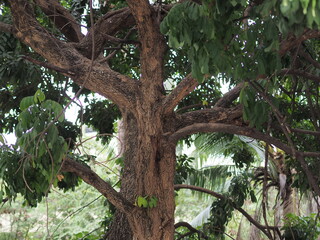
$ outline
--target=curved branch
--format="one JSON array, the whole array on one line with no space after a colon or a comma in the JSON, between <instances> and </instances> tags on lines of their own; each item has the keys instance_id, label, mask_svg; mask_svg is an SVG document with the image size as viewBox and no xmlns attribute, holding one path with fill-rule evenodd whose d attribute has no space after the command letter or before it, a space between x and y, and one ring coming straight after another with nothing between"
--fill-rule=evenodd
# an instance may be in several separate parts
<instances>
[{"instance_id":1,"label":"curved branch","mask_svg":"<svg viewBox=\"0 0 320 240\"><path fill-rule=\"evenodd\" d=\"M66 37L69 41L75 42L79 42L84 36L81 32L81 27L80 25L69 11L68 11L56 0L35 0L35 2L42 10L51 20L56 26Z\"/></svg>"},{"instance_id":2,"label":"curved branch","mask_svg":"<svg viewBox=\"0 0 320 240\"><path fill-rule=\"evenodd\" d=\"M222 132L233 134L241 135L261 140L270 144L272 144L290 154L292 154L292 150L290 146L272 137L262 133L252 128L246 127L236 126L231 124L217 123L195 123L197 124L190 125L181 129L174 133L169 137L169 141L176 143L180 139L188 135L197 133Z\"/></svg>"},{"instance_id":3,"label":"curved branch","mask_svg":"<svg viewBox=\"0 0 320 240\"><path fill-rule=\"evenodd\" d=\"M262 225L250 216L243 208L239 207L237 207L235 203L231 202L233 207L245 216L249 222L250 222L263 232L265 235L269 237L269 235L267 231L266 230L267 228L275 230L279 229L277 228L279 227L271 226L267 227ZM206 193L220 199L226 199L226 197L220 194L210 190L196 186L183 184L177 184L179 185L175 185L174 188L175 190L184 189L189 189Z\"/></svg>"},{"instance_id":4,"label":"curved branch","mask_svg":"<svg viewBox=\"0 0 320 240\"><path fill-rule=\"evenodd\" d=\"M95 44L94 55L96 59L104 48L107 41L111 39L116 39L111 36L123 29L129 28L134 26L135 22L129 8L124 8L109 12L103 16L95 23L94 27L89 30L87 35L83 38L79 44L75 44L76 49L82 53L82 54L88 58L91 58L92 54L92 48L93 40L92 35L94 35L94 46Z\"/></svg>"},{"instance_id":5,"label":"curved branch","mask_svg":"<svg viewBox=\"0 0 320 240\"><path fill-rule=\"evenodd\" d=\"M241 135L249 137L260 140L273 145L291 155L295 155L291 147L277 139L265 134L258 131L253 128L241 126L237 126L232 124L218 123L196 123L191 125L190 125L180 129L174 133L169 136L169 141L174 144L180 139L192 134L199 133L222 132L232 134ZM298 156L305 157L320 157L320 152L295 152Z\"/></svg>"},{"instance_id":6,"label":"curved branch","mask_svg":"<svg viewBox=\"0 0 320 240\"><path fill-rule=\"evenodd\" d=\"M182 80L173 90L169 95L167 95L163 102L164 114L168 114L171 113L181 100L185 97L196 88L199 84L199 82L190 75L192 74L188 74L187 77Z\"/></svg>"},{"instance_id":7,"label":"curved branch","mask_svg":"<svg viewBox=\"0 0 320 240\"><path fill-rule=\"evenodd\" d=\"M100 94L108 98L121 108L130 106L130 100L135 97L137 90L137 83L132 79L121 74L111 70L106 64L100 64L89 59L80 54L74 47L73 45L64 42L51 35L47 30L42 27L36 19L33 13L33 8L27 0L11 0L10 3L11 12L14 19L15 36L47 60L46 64L49 64L57 69L65 69L65 75L73 79L77 84ZM68 73L74 73L74 75Z\"/></svg>"},{"instance_id":8,"label":"curved branch","mask_svg":"<svg viewBox=\"0 0 320 240\"><path fill-rule=\"evenodd\" d=\"M88 184L92 186L96 189L112 203L116 208L125 213L131 213L135 207L128 201L119 193L115 191L111 185L99 177L96 173L86 166L73 160L67 157L63 162L62 166L61 171L74 173L82 179Z\"/></svg>"},{"instance_id":9,"label":"curved branch","mask_svg":"<svg viewBox=\"0 0 320 240\"><path fill-rule=\"evenodd\" d=\"M190 232L187 233L179 237L181 238L178 239L183 239L183 238L188 236L194 233L196 233L202 237L202 238L207 239L209 238L202 232L196 229L189 224L190 223L184 222L179 222L174 225L175 229L179 228L180 227L184 227L188 228Z\"/></svg>"}]
</instances>

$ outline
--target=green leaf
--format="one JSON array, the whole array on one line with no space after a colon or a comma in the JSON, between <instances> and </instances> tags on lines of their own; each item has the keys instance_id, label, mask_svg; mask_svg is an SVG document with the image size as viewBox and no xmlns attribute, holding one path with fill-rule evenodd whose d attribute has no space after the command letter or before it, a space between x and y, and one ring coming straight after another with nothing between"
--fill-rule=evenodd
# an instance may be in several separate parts
<instances>
[{"instance_id":1,"label":"green leaf","mask_svg":"<svg viewBox=\"0 0 320 240\"><path fill-rule=\"evenodd\" d=\"M177 38L175 36L171 35L169 38L169 46L176 49L182 47L184 44L183 40L182 42L179 42Z\"/></svg>"},{"instance_id":2,"label":"green leaf","mask_svg":"<svg viewBox=\"0 0 320 240\"><path fill-rule=\"evenodd\" d=\"M1 133L0 136L0 142L3 144L5 144L5 141ZM1 201L0 200L0 202L1 202Z\"/></svg>"},{"instance_id":3,"label":"green leaf","mask_svg":"<svg viewBox=\"0 0 320 240\"><path fill-rule=\"evenodd\" d=\"M193 3L190 7L189 14L188 13L189 18L195 21L196 20L199 18L199 9L198 5L194 4Z\"/></svg>"},{"instance_id":4,"label":"green leaf","mask_svg":"<svg viewBox=\"0 0 320 240\"><path fill-rule=\"evenodd\" d=\"M34 98L33 96L30 96L23 98L20 103L20 108L22 111L26 109L30 106L34 104L35 102L34 103Z\"/></svg>"},{"instance_id":5,"label":"green leaf","mask_svg":"<svg viewBox=\"0 0 320 240\"><path fill-rule=\"evenodd\" d=\"M153 197L150 197L149 202L148 201L149 208L153 208L157 206L158 200L155 196L151 196Z\"/></svg>"},{"instance_id":6,"label":"green leaf","mask_svg":"<svg viewBox=\"0 0 320 240\"><path fill-rule=\"evenodd\" d=\"M52 148L53 144L57 141L58 137L58 131L56 126L55 125L51 125L48 130L47 133L46 140L48 144L49 148Z\"/></svg>"},{"instance_id":7,"label":"green leaf","mask_svg":"<svg viewBox=\"0 0 320 240\"><path fill-rule=\"evenodd\" d=\"M47 101L43 102L41 106L46 109L51 113L53 113L55 118L57 118L58 121L62 122L64 119L64 114L62 106L57 102L52 100L45 100Z\"/></svg>"},{"instance_id":8,"label":"green leaf","mask_svg":"<svg viewBox=\"0 0 320 240\"><path fill-rule=\"evenodd\" d=\"M307 14L307 10L309 3L310 0L300 0L300 2L303 8L303 13L306 14Z\"/></svg>"},{"instance_id":9,"label":"green leaf","mask_svg":"<svg viewBox=\"0 0 320 240\"><path fill-rule=\"evenodd\" d=\"M244 105L244 107L246 107L247 109L248 105L248 100L246 92L246 88L244 88L246 87L242 88L239 95L239 99L240 103Z\"/></svg>"},{"instance_id":10,"label":"green leaf","mask_svg":"<svg viewBox=\"0 0 320 240\"><path fill-rule=\"evenodd\" d=\"M38 89L35 94L34 97L34 101L36 104L39 100L40 103L44 101L45 99L45 94L39 89Z\"/></svg>"},{"instance_id":11,"label":"green leaf","mask_svg":"<svg viewBox=\"0 0 320 240\"><path fill-rule=\"evenodd\" d=\"M30 111L27 110L29 109L26 109L20 113L18 117L19 122L21 123L21 127L23 131L25 131L29 129L32 125L33 121L33 117Z\"/></svg>"},{"instance_id":12,"label":"green leaf","mask_svg":"<svg viewBox=\"0 0 320 240\"><path fill-rule=\"evenodd\" d=\"M253 190L251 190L250 193L250 197L252 202L257 202L257 199L255 195Z\"/></svg>"},{"instance_id":13,"label":"green leaf","mask_svg":"<svg viewBox=\"0 0 320 240\"><path fill-rule=\"evenodd\" d=\"M161 22L160 26L160 30L162 34L167 34L169 30L169 28L165 17L164 21Z\"/></svg>"},{"instance_id":14,"label":"green leaf","mask_svg":"<svg viewBox=\"0 0 320 240\"><path fill-rule=\"evenodd\" d=\"M45 143L42 141L41 141L38 147L37 156L38 157L42 157L46 151L47 150L46 147Z\"/></svg>"},{"instance_id":15,"label":"green leaf","mask_svg":"<svg viewBox=\"0 0 320 240\"><path fill-rule=\"evenodd\" d=\"M137 201L138 208L139 207L147 208L148 206L148 202L146 198L141 196L138 196Z\"/></svg>"},{"instance_id":16,"label":"green leaf","mask_svg":"<svg viewBox=\"0 0 320 240\"><path fill-rule=\"evenodd\" d=\"M20 138L22 136L23 130L21 126L21 123L18 123L15 129L15 134L17 138Z\"/></svg>"}]
</instances>

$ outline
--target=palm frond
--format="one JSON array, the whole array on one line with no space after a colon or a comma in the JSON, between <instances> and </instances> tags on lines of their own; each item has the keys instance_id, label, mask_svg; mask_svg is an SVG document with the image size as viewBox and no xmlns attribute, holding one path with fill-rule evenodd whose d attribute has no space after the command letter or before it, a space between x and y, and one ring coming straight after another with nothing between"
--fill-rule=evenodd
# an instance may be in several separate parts
<instances>
[{"instance_id":1,"label":"palm frond","mask_svg":"<svg viewBox=\"0 0 320 240\"><path fill-rule=\"evenodd\" d=\"M234 165L216 165L208 167L207 167L197 170L196 170L188 177L187 182L189 184L198 186L209 189L213 191L221 192L225 192L226 189L228 189L231 177L237 174L238 171ZM195 193L197 194L202 198L207 196L207 195L200 192Z\"/></svg>"},{"instance_id":2,"label":"palm frond","mask_svg":"<svg viewBox=\"0 0 320 240\"><path fill-rule=\"evenodd\" d=\"M194 227L195 228L201 226L206 222L207 222L208 218L210 217L211 205L209 205L209 206L201 211L195 218L191 220L190 225Z\"/></svg>"}]
</instances>

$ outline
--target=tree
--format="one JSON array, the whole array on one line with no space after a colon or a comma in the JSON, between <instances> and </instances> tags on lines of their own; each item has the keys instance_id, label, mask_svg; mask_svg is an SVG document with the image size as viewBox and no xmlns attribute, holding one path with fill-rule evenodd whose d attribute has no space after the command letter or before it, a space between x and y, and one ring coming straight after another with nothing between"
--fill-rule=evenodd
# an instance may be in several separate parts
<instances>
[{"instance_id":1,"label":"tree","mask_svg":"<svg viewBox=\"0 0 320 240\"><path fill-rule=\"evenodd\" d=\"M34 97L21 100L21 112L18 125L14 117L17 110L16 102L21 99L18 89L25 85L18 72L9 72L10 54L2 55L3 62L1 86L2 114L9 116L8 123L2 120L3 129L10 131L15 124L19 145L28 169L19 168L19 157L11 164L23 175L25 170L33 170L33 177L37 178L42 168L42 181L50 185L50 178L60 170L72 179L76 175L102 193L117 209L114 222L108 235L109 239L174 239L174 190L185 186L174 186L176 157L175 148L178 141L193 133L216 132L243 135L265 142L266 146L275 146L290 156L291 165L299 176L299 185L313 190L316 196L320 195L318 173L320 117L318 63L320 5L315 1L255 1L236 0L232 1L158 1L153 4L146 0L108 1L101 3L100 9L93 9L91 0L86 7L86 1L28 0L1 1L2 19L0 29L20 42L6 42L6 48L15 43L13 50L25 59L11 62L26 66L26 60L41 67L27 66L36 68L32 88L34 94L39 86L44 89L50 85L61 90L64 82L68 88L71 79L75 89L88 90L99 94L110 101L101 104L93 103L88 108L87 120L91 125L104 126L100 115L90 116L92 108L103 110L107 126L120 110L123 126L123 164L120 193L86 166L68 155L67 136L62 135L63 126L58 134L57 120L63 122L59 104L46 100L40 90ZM222 80L229 83L232 89L222 96L217 87ZM28 198L39 196L36 201L41 200L44 188L34 191L24 191ZM268 237L272 238L272 228L258 224ZM52 89L47 91L56 99L62 98ZM168 80L172 80L172 88L163 87ZM81 24L89 28L85 35L81 30ZM25 183L32 183L31 179L24 179ZM61 74L51 77L53 71ZM89 15L83 15L85 8ZM64 105L66 100L59 100ZM6 190L7 195L13 194Z\"/></svg>"}]
</instances>

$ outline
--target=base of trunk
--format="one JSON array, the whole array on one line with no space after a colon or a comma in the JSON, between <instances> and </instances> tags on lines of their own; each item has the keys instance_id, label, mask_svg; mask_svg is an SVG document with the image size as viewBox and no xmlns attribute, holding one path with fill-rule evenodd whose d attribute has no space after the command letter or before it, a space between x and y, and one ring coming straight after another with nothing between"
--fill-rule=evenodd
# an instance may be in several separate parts
<instances>
[{"instance_id":1,"label":"base of trunk","mask_svg":"<svg viewBox=\"0 0 320 240\"><path fill-rule=\"evenodd\" d=\"M106 235L105 240L129 240L133 239L133 235L126 216L122 213L118 211L117 210L114 216L114 219L111 224L110 226L110 230Z\"/></svg>"}]
</instances>

